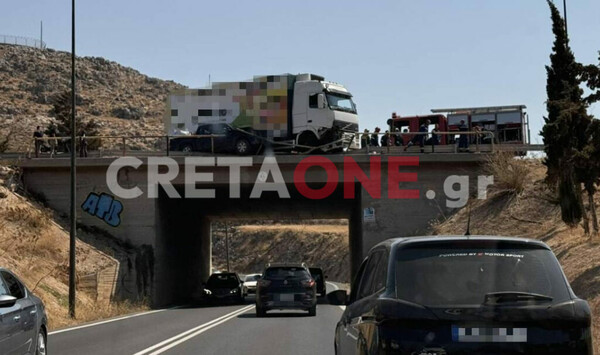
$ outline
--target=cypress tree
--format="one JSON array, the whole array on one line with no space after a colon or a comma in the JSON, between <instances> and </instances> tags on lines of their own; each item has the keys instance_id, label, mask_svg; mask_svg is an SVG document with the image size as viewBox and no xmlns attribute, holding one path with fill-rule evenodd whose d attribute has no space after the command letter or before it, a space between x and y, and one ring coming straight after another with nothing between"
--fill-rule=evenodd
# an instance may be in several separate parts
<instances>
[{"instance_id":1,"label":"cypress tree","mask_svg":"<svg viewBox=\"0 0 600 355\"><path fill-rule=\"evenodd\" d=\"M581 151L587 142L586 131L590 122L582 97L583 91L579 86L581 82L579 76L581 70L569 46L564 22L556 6L548 0L553 25L552 29L555 36L553 51L550 56L551 64L546 66L547 76L547 91L548 99L546 103L548 113L541 134L544 140L546 156L544 163L548 167L547 180L552 186L558 186L562 220L569 225L574 225L580 222L582 218L586 217L582 202L581 181L575 165L577 152Z\"/></svg>"}]
</instances>

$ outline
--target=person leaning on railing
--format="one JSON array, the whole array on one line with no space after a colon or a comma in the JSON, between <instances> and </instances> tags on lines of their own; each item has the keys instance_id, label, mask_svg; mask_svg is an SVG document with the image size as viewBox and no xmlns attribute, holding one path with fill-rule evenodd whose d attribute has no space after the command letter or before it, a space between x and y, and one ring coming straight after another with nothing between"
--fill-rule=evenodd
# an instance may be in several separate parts
<instances>
[{"instance_id":1,"label":"person leaning on railing","mask_svg":"<svg viewBox=\"0 0 600 355\"><path fill-rule=\"evenodd\" d=\"M429 124L431 123L430 120L426 120L420 127L419 130L419 134L416 134L410 142L405 146L404 151L405 151L410 147L415 144L418 143L420 147L421 153L424 153L424 144L428 130Z\"/></svg>"}]
</instances>

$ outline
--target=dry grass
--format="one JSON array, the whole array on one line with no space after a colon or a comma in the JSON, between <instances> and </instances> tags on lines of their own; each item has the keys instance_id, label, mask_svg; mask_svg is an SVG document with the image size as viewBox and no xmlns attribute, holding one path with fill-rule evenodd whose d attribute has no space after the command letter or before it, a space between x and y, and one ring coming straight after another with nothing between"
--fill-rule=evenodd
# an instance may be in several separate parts
<instances>
[{"instance_id":1,"label":"dry grass","mask_svg":"<svg viewBox=\"0 0 600 355\"><path fill-rule=\"evenodd\" d=\"M526 160L515 158L514 154L506 152L496 152L498 153L488 155L484 166L484 170L486 174L494 176L494 189L511 194L519 194L523 191L528 180L528 176L531 170Z\"/></svg>"},{"instance_id":2,"label":"dry grass","mask_svg":"<svg viewBox=\"0 0 600 355\"><path fill-rule=\"evenodd\" d=\"M230 266L233 271L244 273L262 272L265 264L269 262L305 262L311 265L322 267L329 280L344 282L350 282L349 265L348 226L343 224L318 225L314 224L284 224L280 225L247 225L237 226L234 232L230 234ZM216 230L213 239L213 266L221 270L225 269L225 252L224 233Z\"/></svg>"},{"instance_id":3,"label":"dry grass","mask_svg":"<svg viewBox=\"0 0 600 355\"><path fill-rule=\"evenodd\" d=\"M149 310L149 306L144 302L133 302L127 301L113 302L108 305L103 305L93 302L84 302L79 299L76 305L76 319L71 319L68 315L68 311L65 306L59 313L54 313L50 326L51 329L57 329L75 325L81 323L110 318L126 314L129 314L141 312Z\"/></svg>"},{"instance_id":4,"label":"dry grass","mask_svg":"<svg viewBox=\"0 0 600 355\"><path fill-rule=\"evenodd\" d=\"M247 233L253 233L263 231L293 232L296 233L325 233L348 234L348 225L334 225L290 224L288 225L247 225L236 227L240 232Z\"/></svg>"},{"instance_id":5,"label":"dry grass","mask_svg":"<svg viewBox=\"0 0 600 355\"><path fill-rule=\"evenodd\" d=\"M0 186L0 265L14 271L32 291L43 300L48 314L50 328L52 329L89 321L147 309L146 304L125 302L110 304L96 301L96 296L81 290L77 291L77 318L73 320L68 317L68 261L69 239L68 233L53 221L52 211L29 201L25 198L14 193L5 187ZM76 240L76 267L79 276L98 272L115 265L114 259L90 245ZM7 168L0 167L3 173ZM80 231L79 236L86 235Z\"/></svg>"}]
</instances>

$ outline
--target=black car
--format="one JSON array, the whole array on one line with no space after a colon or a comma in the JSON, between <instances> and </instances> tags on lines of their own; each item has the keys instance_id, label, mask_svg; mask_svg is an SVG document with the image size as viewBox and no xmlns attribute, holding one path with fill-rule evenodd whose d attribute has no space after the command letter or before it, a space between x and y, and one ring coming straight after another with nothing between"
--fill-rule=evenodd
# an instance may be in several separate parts
<instances>
[{"instance_id":1,"label":"black car","mask_svg":"<svg viewBox=\"0 0 600 355\"><path fill-rule=\"evenodd\" d=\"M254 136L243 131L234 128L227 124L221 123L214 124L203 124L198 126L195 135L199 136L214 135L214 137L196 137L180 136L170 139L169 147L171 151L181 151L186 153L197 152L234 153L241 155L245 155L255 153L260 144L260 140Z\"/></svg>"},{"instance_id":2,"label":"black car","mask_svg":"<svg viewBox=\"0 0 600 355\"><path fill-rule=\"evenodd\" d=\"M283 264L281 265L271 265L266 268L261 279L258 279L256 295L256 315L259 317L265 316L267 311L275 309L298 309L308 311L310 316L316 316L316 282L311 276L307 267L303 264Z\"/></svg>"},{"instance_id":3,"label":"black car","mask_svg":"<svg viewBox=\"0 0 600 355\"><path fill-rule=\"evenodd\" d=\"M0 354L32 354L41 355L46 354L47 326L47 317L45 312L45 308L41 300L30 292L24 284L12 273L6 269L0 268Z\"/></svg>"},{"instance_id":4,"label":"black car","mask_svg":"<svg viewBox=\"0 0 600 355\"><path fill-rule=\"evenodd\" d=\"M325 279L327 278L324 274L322 269L320 268L314 267L310 267L309 270L311 275L315 281L316 283L316 291L320 297L322 297L326 295L326 284Z\"/></svg>"},{"instance_id":5,"label":"black car","mask_svg":"<svg viewBox=\"0 0 600 355\"><path fill-rule=\"evenodd\" d=\"M491 237L420 237L388 240L372 248L358 271L348 300L345 290L335 291L327 295L331 304L348 304L336 328L335 349L338 354L548 354L592 354L591 317L589 305L573 293L556 258L548 246L540 241L515 238Z\"/></svg>"},{"instance_id":6,"label":"black car","mask_svg":"<svg viewBox=\"0 0 600 355\"><path fill-rule=\"evenodd\" d=\"M236 273L214 273L208 279L204 288L204 298L210 303L225 303L229 302L240 303L240 304L244 302L243 291L243 283Z\"/></svg>"}]
</instances>

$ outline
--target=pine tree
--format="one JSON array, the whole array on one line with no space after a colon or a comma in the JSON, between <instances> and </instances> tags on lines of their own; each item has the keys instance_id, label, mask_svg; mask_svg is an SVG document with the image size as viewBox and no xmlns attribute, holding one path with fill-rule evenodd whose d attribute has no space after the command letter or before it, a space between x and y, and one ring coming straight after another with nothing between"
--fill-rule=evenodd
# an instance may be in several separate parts
<instances>
[{"instance_id":1,"label":"pine tree","mask_svg":"<svg viewBox=\"0 0 600 355\"><path fill-rule=\"evenodd\" d=\"M71 109L72 105L71 91L66 90L54 98L50 115L55 117L56 123L50 123L46 130L46 134L54 133L59 137L69 137L71 134L71 121L72 113ZM95 136L99 135L99 126L94 119L89 120L85 120L81 114L77 114L75 120L76 128L77 130L76 135L81 135L84 131L87 136ZM99 139L92 139L88 141L88 149L95 149L99 147L101 143Z\"/></svg>"},{"instance_id":2,"label":"pine tree","mask_svg":"<svg viewBox=\"0 0 600 355\"><path fill-rule=\"evenodd\" d=\"M553 32L555 36L553 52L550 56L551 66L546 66L547 74L547 105L548 117L545 117L545 125L542 130L541 134L544 140L546 156L544 163L548 167L547 180L551 185L557 185L559 194L562 218L564 222L570 225L574 225L580 222L582 218L587 221L582 201L581 180L575 165L577 152L581 151L587 142L586 131L590 122L582 97L583 91L579 86L581 82L579 76L580 68L569 46L563 19L555 5L548 0L553 24Z\"/></svg>"}]
</instances>

